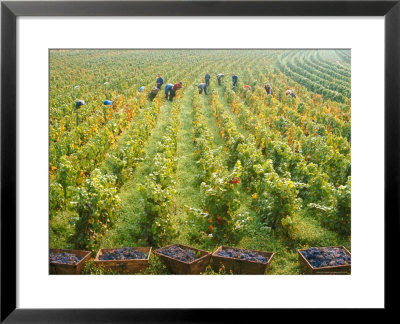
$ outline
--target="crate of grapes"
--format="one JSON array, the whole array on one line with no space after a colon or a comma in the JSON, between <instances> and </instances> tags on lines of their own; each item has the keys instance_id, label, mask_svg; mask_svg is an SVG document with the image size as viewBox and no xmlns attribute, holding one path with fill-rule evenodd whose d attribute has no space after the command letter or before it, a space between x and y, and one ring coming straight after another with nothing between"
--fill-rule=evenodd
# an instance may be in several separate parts
<instances>
[{"instance_id":1,"label":"crate of grapes","mask_svg":"<svg viewBox=\"0 0 400 324\"><path fill-rule=\"evenodd\" d=\"M349 274L351 271L351 253L343 246L330 246L326 247L314 247L307 249L299 249L298 252L300 262L304 267L309 274Z\"/></svg>"},{"instance_id":2,"label":"crate of grapes","mask_svg":"<svg viewBox=\"0 0 400 324\"><path fill-rule=\"evenodd\" d=\"M212 255L212 259L211 264L214 271L218 271L223 267L227 273L240 274L263 274L267 273L269 267L274 254L275 253L269 252L243 249L239 248L220 246Z\"/></svg>"},{"instance_id":3,"label":"crate of grapes","mask_svg":"<svg viewBox=\"0 0 400 324\"><path fill-rule=\"evenodd\" d=\"M87 251L80 250L60 249L50 249L49 258L49 270L50 274L81 274L84 264L87 262L91 255L91 252Z\"/></svg>"},{"instance_id":4,"label":"crate of grapes","mask_svg":"<svg viewBox=\"0 0 400 324\"><path fill-rule=\"evenodd\" d=\"M173 245L167 246L159 249L154 252L162 261L171 273L178 274L199 274L204 271L206 267L210 262L211 254L209 252L195 248L179 244L175 244Z\"/></svg>"},{"instance_id":5,"label":"crate of grapes","mask_svg":"<svg viewBox=\"0 0 400 324\"><path fill-rule=\"evenodd\" d=\"M148 265L151 252L151 247L125 247L123 248L118 248L100 249L97 254L95 258L94 263L100 268L111 271L126 274L130 274L137 273L144 270Z\"/></svg>"}]
</instances>

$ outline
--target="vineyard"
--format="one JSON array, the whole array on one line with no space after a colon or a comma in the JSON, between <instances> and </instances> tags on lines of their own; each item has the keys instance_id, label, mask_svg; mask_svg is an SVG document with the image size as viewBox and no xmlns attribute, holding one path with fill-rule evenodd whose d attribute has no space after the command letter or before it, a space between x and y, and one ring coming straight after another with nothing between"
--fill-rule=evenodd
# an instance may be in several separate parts
<instances>
[{"instance_id":1,"label":"vineyard","mask_svg":"<svg viewBox=\"0 0 400 324\"><path fill-rule=\"evenodd\" d=\"M177 243L212 252L220 245L275 252L268 274L304 274L298 260L297 249L322 246L351 246L351 58L349 50L51 50L49 82L49 213L51 249L79 249L95 252L101 248L132 247L150 247L157 248ZM167 270L157 257L152 256L145 274L167 274ZM181 80L183 86L171 101L165 98L164 88L167 83L175 84ZM165 83L154 99L149 98L150 90L155 86L158 73L162 75ZM199 93L198 85L204 82L206 71L212 76L206 93ZM95 274L102 273L90 261L83 272ZM232 86L231 73L238 75L237 85ZM266 83L272 86L272 95L263 88ZM216 75L220 73L225 74L219 86ZM208 267L205 274L218 274ZM77 100L85 101L83 106L77 107ZM289 88L296 96L287 95Z\"/></svg>"}]
</instances>

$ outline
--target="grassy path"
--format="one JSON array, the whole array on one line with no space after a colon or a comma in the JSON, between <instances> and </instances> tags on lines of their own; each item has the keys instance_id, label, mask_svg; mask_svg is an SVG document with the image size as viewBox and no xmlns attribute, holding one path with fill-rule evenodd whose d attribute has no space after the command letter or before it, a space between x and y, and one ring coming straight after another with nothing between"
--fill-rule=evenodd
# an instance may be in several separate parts
<instances>
[{"instance_id":1,"label":"grassy path","mask_svg":"<svg viewBox=\"0 0 400 324\"><path fill-rule=\"evenodd\" d=\"M186 232L187 234L186 215L185 206L197 208L200 206L200 201L199 184L196 176L198 173L198 168L194 158L193 129L192 123L193 119L191 103L193 91L197 91L195 87L191 86L185 92L181 102L181 109L179 117L180 123L177 138L177 159L178 157L176 174L177 180L176 186L177 192L177 209L175 217L173 221L179 230L179 235L176 241L183 244L187 243Z\"/></svg>"},{"instance_id":2,"label":"grassy path","mask_svg":"<svg viewBox=\"0 0 400 324\"><path fill-rule=\"evenodd\" d=\"M145 176L149 173L154 156L157 150L157 144L162 138L164 131L167 126L168 115L172 106L172 102L166 102L161 108L157 119L157 123L145 145L145 153L144 161L138 165L129 181L122 187L119 195L121 199L121 208L114 227L103 238L101 246L105 248L120 246L136 246L138 243L136 239L140 233L139 218L143 212L143 204L141 196L136 187L143 181Z\"/></svg>"},{"instance_id":3,"label":"grassy path","mask_svg":"<svg viewBox=\"0 0 400 324\"><path fill-rule=\"evenodd\" d=\"M208 98L211 94L206 95L202 94L200 97L200 101L203 107L203 113L205 121L206 121L207 127L213 137L214 141L216 147L223 147L224 145L224 140L221 136L214 116L212 110L212 109L209 103Z\"/></svg>"}]
</instances>

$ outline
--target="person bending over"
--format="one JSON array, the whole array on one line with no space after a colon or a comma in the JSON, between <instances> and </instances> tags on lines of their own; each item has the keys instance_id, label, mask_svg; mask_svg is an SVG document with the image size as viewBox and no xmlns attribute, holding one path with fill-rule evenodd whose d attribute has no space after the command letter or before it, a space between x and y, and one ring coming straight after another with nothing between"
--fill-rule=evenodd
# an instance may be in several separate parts
<instances>
[{"instance_id":1,"label":"person bending over","mask_svg":"<svg viewBox=\"0 0 400 324\"><path fill-rule=\"evenodd\" d=\"M204 94L207 95L207 84L205 83L201 83L198 85L199 93L199 94L203 94L202 93L204 89Z\"/></svg>"}]
</instances>

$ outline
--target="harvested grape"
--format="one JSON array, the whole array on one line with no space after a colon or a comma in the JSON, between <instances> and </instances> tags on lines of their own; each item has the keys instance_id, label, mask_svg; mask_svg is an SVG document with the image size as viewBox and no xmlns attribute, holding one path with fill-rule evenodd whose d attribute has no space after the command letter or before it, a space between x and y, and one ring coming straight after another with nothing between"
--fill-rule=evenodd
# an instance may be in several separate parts
<instances>
[{"instance_id":1,"label":"harvested grape","mask_svg":"<svg viewBox=\"0 0 400 324\"><path fill-rule=\"evenodd\" d=\"M76 254L64 252L58 253L50 252L50 262L54 263L65 264L76 264L83 258L76 255Z\"/></svg>"},{"instance_id":2,"label":"harvested grape","mask_svg":"<svg viewBox=\"0 0 400 324\"><path fill-rule=\"evenodd\" d=\"M195 251L187 248L186 249L181 247L177 245L172 245L174 246L167 247L159 250L159 253L184 262L191 262L200 257L199 253L196 254Z\"/></svg>"},{"instance_id":3,"label":"harvested grape","mask_svg":"<svg viewBox=\"0 0 400 324\"><path fill-rule=\"evenodd\" d=\"M301 251L302 254L312 266L317 268L324 267L332 266L349 265L351 264L351 258L343 249L339 248L332 248L324 247L322 248L310 248L304 251Z\"/></svg>"},{"instance_id":4,"label":"harvested grape","mask_svg":"<svg viewBox=\"0 0 400 324\"><path fill-rule=\"evenodd\" d=\"M112 251L106 252L99 256L100 261L101 260L122 260L141 259L146 259L148 255L145 253L138 250L136 250L130 247L129 248L125 247L124 248L116 249Z\"/></svg>"},{"instance_id":5,"label":"harvested grape","mask_svg":"<svg viewBox=\"0 0 400 324\"><path fill-rule=\"evenodd\" d=\"M216 254L219 256L233 258L250 261L262 263L267 263L268 259L268 258L256 252L249 250L233 248L229 248L218 251Z\"/></svg>"}]
</instances>

